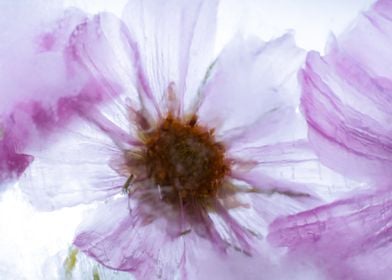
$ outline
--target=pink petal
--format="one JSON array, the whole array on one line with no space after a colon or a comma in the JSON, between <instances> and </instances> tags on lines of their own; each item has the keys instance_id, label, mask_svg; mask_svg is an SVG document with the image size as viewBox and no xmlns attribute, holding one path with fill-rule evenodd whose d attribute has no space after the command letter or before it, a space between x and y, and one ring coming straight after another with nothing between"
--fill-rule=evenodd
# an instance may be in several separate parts
<instances>
[{"instance_id":1,"label":"pink petal","mask_svg":"<svg viewBox=\"0 0 392 280\"><path fill-rule=\"evenodd\" d=\"M51 23L50 27L54 29L53 33L47 32L43 35L41 24L51 22L54 17L59 15L58 7L39 1L33 5L25 1L20 1L11 5L5 2L1 4L2 15L0 26L5 27L0 33L0 39L2 43L0 47L0 61L2 66L0 70L0 85L2 89L0 100L0 182L20 175L30 163L34 157L25 154L24 149L35 140L37 135L37 130L48 130L53 128L54 118L51 108L52 101L72 89L73 85L65 85L66 75L61 50L65 39L74 25L76 19L65 18L61 27ZM23 23L14 19L18 17L24 18ZM52 16L45 11L51 11ZM36 99L41 101L32 101Z\"/></svg>"},{"instance_id":2,"label":"pink petal","mask_svg":"<svg viewBox=\"0 0 392 280\"><path fill-rule=\"evenodd\" d=\"M260 254L249 256L243 255L242 253L234 251L225 256L219 255L212 251L206 242L202 242L202 240L198 240L196 242L187 247L187 274L185 279L191 279L195 280L202 279L207 279L226 280L249 279L260 279L260 275L269 279L286 279L289 274L286 269L283 271L278 269L275 262L271 257L277 253L272 250L262 250L266 252Z\"/></svg>"},{"instance_id":3,"label":"pink petal","mask_svg":"<svg viewBox=\"0 0 392 280\"><path fill-rule=\"evenodd\" d=\"M107 267L130 272L138 279L153 279L157 277L163 279L172 279L178 277L182 279L203 279L208 276L207 272L214 273L214 279L238 279L239 275L253 277L261 270L260 266L250 265L262 260L267 268L268 259L265 255L256 253L249 257L235 250L228 251L224 254L216 249L215 245L197 233L197 229L193 228L190 232L178 236L176 221L177 215L160 203L154 206L154 210L145 204L134 205L130 207L126 198L121 198L100 206L94 213L87 222L83 223L75 240L74 244L82 251ZM164 210L167 215L163 217L160 212ZM244 267L249 268L244 272Z\"/></svg>"},{"instance_id":4,"label":"pink petal","mask_svg":"<svg viewBox=\"0 0 392 280\"><path fill-rule=\"evenodd\" d=\"M391 6L388 0L380 0L375 3L371 9L359 17L354 27L349 30L338 39L340 48L347 53L361 65L362 65L369 74L374 77L384 77L389 78L391 77L390 66L392 52L390 46L392 38L391 12L392 12Z\"/></svg>"},{"instance_id":5,"label":"pink petal","mask_svg":"<svg viewBox=\"0 0 392 280\"><path fill-rule=\"evenodd\" d=\"M110 138L94 127L79 119L75 119L78 123L64 131L53 133L49 138L51 145L37 145L29 150L35 155L35 160L27 169L24 175L19 178L19 186L33 205L40 210L52 210L65 207L102 200L121 193L126 178L121 176L108 165L115 155L121 156L120 152Z\"/></svg>"},{"instance_id":6,"label":"pink petal","mask_svg":"<svg viewBox=\"0 0 392 280\"><path fill-rule=\"evenodd\" d=\"M219 135L224 135L227 130L250 126L269 114L282 108L296 106L295 98L300 94L296 79L296 72L303 61L304 53L295 46L291 36L287 35L267 43L256 40L242 40L238 38L232 41L223 51L212 68L210 76L205 85L201 90L197 113L202 124L216 128Z\"/></svg>"},{"instance_id":7,"label":"pink petal","mask_svg":"<svg viewBox=\"0 0 392 280\"><path fill-rule=\"evenodd\" d=\"M293 198L283 194L277 193L258 193L253 191L249 192L245 191L235 195L235 197L223 203L227 213L223 215L213 212L209 214L214 221L214 225L218 230L220 235L230 237L225 240L238 250L242 249L245 254L252 257L260 253L259 242L267 235L268 225L275 219L283 215L289 215L303 211L319 204L308 202L304 202L297 198ZM239 229L243 232L241 236L237 237L231 232L233 227ZM249 245L241 240L250 241ZM224 218L229 215L229 219ZM240 183L237 187L241 188Z\"/></svg>"},{"instance_id":8,"label":"pink petal","mask_svg":"<svg viewBox=\"0 0 392 280\"><path fill-rule=\"evenodd\" d=\"M254 224L258 223L262 224L261 232L264 239L268 233L268 228L269 224L279 217L289 215L295 214L299 212L307 210L311 207L314 207L319 204L311 201L304 201L297 197L291 197L277 192L275 193L269 193L253 194L249 196L251 203L250 211L244 216L244 220L248 223ZM254 215L250 215L251 212L254 212Z\"/></svg>"},{"instance_id":9,"label":"pink petal","mask_svg":"<svg viewBox=\"0 0 392 280\"><path fill-rule=\"evenodd\" d=\"M130 1L124 12L123 18L129 29L134 42L137 42L137 49L140 55L140 61L143 73L142 77L149 86L144 89L154 96L157 102L161 102L162 97L171 82L176 84L181 104L189 105L193 100L204 77L207 69L213 60L213 48L214 44L217 1L198 0L194 1L178 1L174 0L164 1L136 1Z\"/></svg>"},{"instance_id":10,"label":"pink petal","mask_svg":"<svg viewBox=\"0 0 392 280\"><path fill-rule=\"evenodd\" d=\"M387 1L380 1L368 12L359 18L355 26L333 42L327 55L322 57L312 51L308 54L306 67L300 76L303 89L302 108L310 127L309 138L325 164L338 171L355 178L367 181L376 181L381 187L391 182L392 152L392 99L390 93L392 86L392 73L390 69L390 63L392 40L392 27L391 20L386 16L388 7Z\"/></svg>"},{"instance_id":11,"label":"pink petal","mask_svg":"<svg viewBox=\"0 0 392 280\"><path fill-rule=\"evenodd\" d=\"M26 151L40 143L47 143L47 137L53 132L64 127L77 112L83 104L89 104L87 111L95 104L100 103L108 99L106 87L101 86L109 84L118 91L118 86L106 80L93 78L83 69L72 61L67 61L64 53L68 45L69 37L76 26L86 19L82 12L75 10L67 10L62 16L55 4L51 5L39 1L33 6L22 0L19 4L9 6L2 2L4 10L11 14L4 13L3 24L7 24L7 32L0 33L3 43L0 50L0 61L3 66L0 70L0 85L4 92L0 97L0 114L1 118L0 129L1 133L0 142L0 180L3 181L20 175L32 160L32 156L26 155ZM24 24L20 25L14 19L18 14L25 19ZM6 22L8 17L11 25Z\"/></svg>"},{"instance_id":12,"label":"pink petal","mask_svg":"<svg viewBox=\"0 0 392 280\"><path fill-rule=\"evenodd\" d=\"M132 62L134 59L134 50L128 39L129 35L123 23L113 15L105 13L100 13L91 18L87 18L80 22L72 32L66 52L68 67L72 69L74 64L81 66L86 69L88 73L98 81L102 82L104 87L116 97L118 93L118 88L112 86L108 81L112 81L126 89L130 97L136 98L135 78L135 71Z\"/></svg>"},{"instance_id":13,"label":"pink petal","mask_svg":"<svg viewBox=\"0 0 392 280\"><path fill-rule=\"evenodd\" d=\"M390 264L392 260L391 251L392 247L390 238L392 227L392 193L388 191L382 191L372 195L364 195L340 201L291 216L279 218L270 225L269 241L278 246L288 247L292 253L302 257L312 259L335 279L346 279L347 277L355 279L383 279L388 278L392 271Z\"/></svg>"},{"instance_id":14,"label":"pink petal","mask_svg":"<svg viewBox=\"0 0 392 280\"><path fill-rule=\"evenodd\" d=\"M5 94L1 94L0 111L3 115L12 113L13 109L17 104L31 100L39 101L44 105L48 105L54 103L59 98L65 96L76 96L89 80L79 69L73 67L73 73L66 65L67 63L64 57L64 51L67 47L70 34L79 23L84 20L85 15L81 12L77 10L68 10L61 14L57 13L54 7L47 7L43 3L34 8L25 3L22 7L18 7L13 13L33 13L30 9L48 10L48 12L54 14L50 16L43 14L40 19L26 17L31 23L24 23L22 27L16 26L8 27L8 31L1 35L4 42L0 56L1 61L4 68L1 69L0 82ZM19 22L14 20L15 15L11 13L12 22ZM28 28L24 27L29 24L32 26ZM19 35L13 35L14 32ZM23 3L26 1L18 1Z\"/></svg>"},{"instance_id":15,"label":"pink petal","mask_svg":"<svg viewBox=\"0 0 392 280\"><path fill-rule=\"evenodd\" d=\"M278 142L286 142L306 138L307 129L306 122L302 116L296 112L294 104L289 105L274 109L265 113L252 123L246 126L240 127L236 127L225 132L221 137L221 141L224 142L229 153L237 152L248 147L262 146L266 146L274 144Z\"/></svg>"},{"instance_id":16,"label":"pink petal","mask_svg":"<svg viewBox=\"0 0 392 280\"><path fill-rule=\"evenodd\" d=\"M243 181L262 192L275 192L287 195L300 200L307 200L312 197L322 200L332 200L338 198L343 194L353 190L361 188L360 184L350 181L322 165L308 143L304 140L297 140L297 141L277 143L258 147L250 147L231 152L230 157L239 162L233 166L231 177Z\"/></svg>"},{"instance_id":17,"label":"pink petal","mask_svg":"<svg viewBox=\"0 0 392 280\"><path fill-rule=\"evenodd\" d=\"M128 205L128 198L124 198L113 201L106 205L102 205L99 209L95 210L95 214L83 226L73 243L84 252L106 266L117 270L132 271L136 277L143 278L161 275L164 280L178 272L181 274L181 263L184 262L183 256L184 252L184 241L181 237L173 239L168 235L170 225L163 217L156 219L151 216L152 222L147 220L143 215L143 211L142 207L147 207L146 205L135 208L130 212Z\"/></svg>"}]
</instances>

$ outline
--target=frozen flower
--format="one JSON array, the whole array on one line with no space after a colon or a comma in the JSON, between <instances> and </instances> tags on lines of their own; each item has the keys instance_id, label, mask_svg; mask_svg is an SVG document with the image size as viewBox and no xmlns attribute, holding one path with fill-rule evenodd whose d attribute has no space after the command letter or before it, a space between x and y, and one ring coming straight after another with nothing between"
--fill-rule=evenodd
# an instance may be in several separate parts
<instances>
[{"instance_id":1,"label":"frozen flower","mask_svg":"<svg viewBox=\"0 0 392 280\"><path fill-rule=\"evenodd\" d=\"M388 279L392 272L392 244L391 240L392 228L392 192L384 190L370 195L358 195L291 216L279 218L271 224L268 239L276 245L290 248L290 257L314 263L330 279Z\"/></svg>"},{"instance_id":2,"label":"frozen flower","mask_svg":"<svg viewBox=\"0 0 392 280\"><path fill-rule=\"evenodd\" d=\"M82 68L73 66L72 61L67 61L68 51L68 39L70 34L78 24L84 21L86 17L82 12L74 10L63 13L60 3L37 1L32 2L28 1L1 1L0 6L2 14L0 22L1 31L0 36L0 85L1 89L0 100L0 184L21 174L34 158L27 151L36 145L45 145L43 139L47 139L57 128L65 125L69 120L75 111L73 100L82 99L90 102L91 106L109 98L112 94L102 90L103 78L96 77L92 79ZM16 21L15 18L24 18Z\"/></svg>"},{"instance_id":3,"label":"frozen flower","mask_svg":"<svg viewBox=\"0 0 392 280\"><path fill-rule=\"evenodd\" d=\"M310 128L310 140L324 163L348 176L370 183L378 189L366 194L356 190L351 197L297 214L278 218L271 224L268 239L274 245L288 248L290 258L313 263L318 268L330 279L388 279L392 273L391 235L392 231L392 194L390 190L392 186L392 97L391 93L392 71L391 67L392 33L392 1L378 1L369 11L361 15L353 27L344 34L333 41L326 55L322 57L313 51L308 54L305 68L300 76L303 88L302 107Z\"/></svg>"},{"instance_id":4,"label":"frozen flower","mask_svg":"<svg viewBox=\"0 0 392 280\"><path fill-rule=\"evenodd\" d=\"M354 25L337 39L333 39L325 56L321 56L315 52L310 52L307 57L306 66L301 75L301 81L303 89L302 104L303 110L310 128L309 138L321 158L322 162L334 169L354 178L368 182L373 182L379 186L388 185L392 179L392 71L391 67L392 61L392 3L388 0L377 1L369 11L360 16Z\"/></svg>"},{"instance_id":5,"label":"frozen flower","mask_svg":"<svg viewBox=\"0 0 392 280\"><path fill-rule=\"evenodd\" d=\"M234 38L216 59L213 54L217 1L135 1L130 2L126 8L123 23L105 12L78 25L70 37L67 59L89 72L93 78L103 77L126 90L98 108L92 108L90 100L72 99L69 104L78 112L80 118L56 136L51 146L35 149L36 159L19 183L34 205L42 209L52 209L97 201L104 201L81 226L74 241L76 247L109 268L132 272L140 279L159 277L165 279L192 277L198 278L202 272L196 269L198 262L210 262L213 271L220 259L225 259L228 277L238 278L258 268L245 259L260 254L259 242L266 233L268 223L278 214L289 214L315 205L334 196L335 190L346 190L351 184L342 179L332 187L327 180L336 175L320 165L307 143L305 122L297 111L299 96L296 74L304 59L304 52L296 47L291 36L287 35L266 43L253 38L246 39ZM232 274L231 268L240 264L242 275ZM231 254L237 254L234 262L224 258ZM111 90L110 86L102 84L103 90Z\"/></svg>"}]
</instances>

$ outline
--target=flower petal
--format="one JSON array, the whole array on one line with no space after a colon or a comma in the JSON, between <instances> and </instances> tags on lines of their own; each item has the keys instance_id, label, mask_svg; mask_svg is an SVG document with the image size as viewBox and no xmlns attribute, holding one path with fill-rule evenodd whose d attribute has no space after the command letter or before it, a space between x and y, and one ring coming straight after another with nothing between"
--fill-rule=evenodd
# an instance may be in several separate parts
<instances>
[{"instance_id":1,"label":"flower petal","mask_svg":"<svg viewBox=\"0 0 392 280\"><path fill-rule=\"evenodd\" d=\"M109 166L113 157L120 153L117 147L113 144L112 140L100 131L77 118L77 124L73 124L72 128L52 134L50 138L51 145L40 145L31 149L31 153L35 155L35 159L18 182L20 187L34 206L41 210L52 210L84 203L89 203L99 200L105 199L114 195L121 193L126 177L121 176Z\"/></svg>"},{"instance_id":2,"label":"flower petal","mask_svg":"<svg viewBox=\"0 0 392 280\"><path fill-rule=\"evenodd\" d=\"M355 26L342 35L338 40L339 47L357 61L358 64L362 65L371 76L376 77L383 77L390 78L391 76L390 65L392 61L391 57L392 53L390 46L392 38L392 29L391 6L388 0L379 0L374 4L372 8L357 19Z\"/></svg>"},{"instance_id":3,"label":"flower petal","mask_svg":"<svg viewBox=\"0 0 392 280\"><path fill-rule=\"evenodd\" d=\"M257 147L249 147L230 153L230 157L234 158L234 164L231 176L236 179L243 181L262 192L276 192L300 199L308 199L312 197L323 200L330 200L338 198L343 194L351 191L355 189L365 188L367 186L347 179L322 165L306 140L298 140L291 142L285 142Z\"/></svg>"},{"instance_id":4,"label":"flower petal","mask_svg":"<svg viewBox=\"0 0 392 280\"><path fill-rule=\"evenodd\" d=\"M76 64L85 68L91 76L93 76L97 81L101 81L115 97L118 93L118 88L112 88L108 80L122 86L122 90L127 90L129 97L135 99L136 95L135 80L136 80L133 62L135 56L133 47L128 39L129 35L123 23L113 15L106 13L100 13L91 18L86 18L78 24L71 34L66 52L66 56L68 64Z\"/></svg>"},{"instance_id":5,"label":"flower petal","mask_svg":"<svg viewBox=\"0 0 392 280\"><path fill-rule=\"evenodd\" d=\"M392 43L392 21L385 16L385 11L380 8L388 1L380 1L368 12L359 18L354 28L350 30L333 42L327 55L323 57L314 52L308 53L306 67L300 76L303 89L302 108L310 127L309 138L325 164L334 169L345 174L361 180L377 182L379 186L383 186L391 180L392 152L392 99L390 94L392 87L392 74L389 61Z\"/></svg>"},{"instance_id":6,"label":"flower petal","mask_svg":"<svg viewBox=\"0 0 392 280\"><path fill-rule=\"evenodd\" d=\"M248 279L253 279L262 270L258 262L262 260L261 264L267 268L270 260L265 253L256 253L249 256L235 250L230 250L222 255L222 251L216 250L216 244L198 234L195 230L187 231L180 235L172 235L177 229L175 222L168 220L160 214L162 210L169 210L159 203L153 207L159 212L146 217L144 212L148 206L140 204L130 208L127 198L121 198L102 205L97 209L93 209L94 213L87 222L82 225L74 242L79 249L105 266L118 270L129 271L138 279L152 279L157 277L161 279L172 279L177 277L181 279L203 279L214 273L214 279L237 279L240 275ZM245 272L244 267L248 268ZM261 245L260 241L257 246Z\"/></svg>"},{"instance_id":7,"label":"flower petal","mask_svg":"<svg viewBox=\"0 0 392 280\"><path fill-rule=\"evenodd\" d=\"M295 97L299 97L299 90L296 79L296 73L304 59L304 52L296 47L290 34L267 43L263 43L255 39L245 41L237 38L228 45L223 51L212 68L210 76L200 93L200 100L197 113L202 124L216 128L218 135L222 136L230 129L249 126L261 117L284 107L296 106Z\"/></svg>"},{"instance_id":8,"label":"flower petal","mask_svg":"<svg viewBox=\"0 0 392 280\"><path fill-rule=\"evenodd\" d=\"M193 100L209 66L213 60L213 52L215 32L215 25L218 0L198 0L194 1L176 0L138 1L130 1L125 10L123 18L129 29L134 42L137 42L137 48L140 55L140 63L143 68L144 76L149 87L146 92L154 96L157 102L162 103L162 97L171 82L176 84L181 105L189 105Z\"/></svg>"},{"instance_id":9,"label":"flower petal","mask_svg":"<svg viewBox=\"0 0 392 280\"><path fill-rule=\"evenodd\" d=\"M2 91L0 98L0 182L19 176L31 162L33 157L25 154L24 149L35 138L36 128L50 128L43 120L50 112L44 108L51 100L56 98L72 88L72 86L64 86L65 79L64 63L61 57L61 45L74 24L73 20L64 19L63 27L57 26L56 36L51 37L50 49L42 34L44 30L40 28L40 24L50 22L53 17L43 11L47 10L58 16L59 12L58 7L40 2L36 2L37 6L31 5L25 1L20 1L11 5L5 2L0 3L3 14L0 23L1 28L0 37L2 43L0 47L0 84ZM42 99L43 103L31 102L31 106L19 104L31 99ZM25 19L22 26L15 18L19 16ZM45 42L47 49L41 48Z\"/></svg>"},{"instance_id":10,"label":"flower petal","mask_svg":"<svg viewBox=\"0 0 392 280\"><path fill-rule=\"evenodd\" d=\"M88 108L107 99L106 90L102 85L102 80L94 79L80 67L71 61L67 61L64 52L68 45L68 39L74 29L80 22L85 20L85 15L77 10L67 10L61 15L56 6L39 1L33 7L25 1L19 1L15 6L9 7L5 3L1 3L3 10L10 9L14 14L10 13L12 24L6 28L10 31L0 33L3 42L1 46L0 60L3 67L0 70L0 85L4 92L0 97L0 135L0 153L1 157L0 170L0 180L3 181L20 175L33 159L26 151L39 143L47 143L47 137L53 132L64 127L77 112L77 106L81 103L90 103ZM32 16L27 16L23 26L19 26L14 19L16 14L24 14L25 12ZM35 17L35 8L38 15L43 17ZM6 16L1 23L6 24ZM44 11L48 11L52 15L47 15ZM111 84L107 80L106 84Z\"/></svg>"},{"instance_id":11,"label":"flower petal","mask_svg":"<svg viewBox=\"0 0 392 280\"><path fill-rule=\"evenodd\" d=\"M148 207L141 205L129 211L128 198L125 197L101 206L100 208L94 211L94 215L83 226L73 243L85 253L104 265L113 269L133 272L137 278L145 279L154 275L158 276L164 279L168 279L181 272L181 264L184 260L183 238L177 236L173 241L168 232L168 221L162 218L151 217L152 221L150 221L144 216L142 208Z\"/></svg>"},{"instance_id":12,"label":"flower petal","mask_svg":"<svg viewBox=\"0 0 392 280\"><path fill-rule=\"evenodd\" d=\"M274 245L288 247L295 254L304 258L312 259L336 280L346 277L357 279L383 279L392 272L389 264L392 259L391 252L392 208L392 193L388 191L381 191L372 195L363 195L339 201L307 211L291 216L279 218L271 224L268 238Z\"/></svg>"}]
</instances>

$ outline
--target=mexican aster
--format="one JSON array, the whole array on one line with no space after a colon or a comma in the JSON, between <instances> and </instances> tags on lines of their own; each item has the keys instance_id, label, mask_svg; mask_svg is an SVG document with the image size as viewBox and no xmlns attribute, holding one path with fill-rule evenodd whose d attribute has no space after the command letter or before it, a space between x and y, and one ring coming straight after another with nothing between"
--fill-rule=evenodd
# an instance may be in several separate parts
<instances>
[{"instance_id":1,"label":"mexican aster","mask_svg":"<svg viewBox=\"0 0 392 280\"><path fill-rule=\"evenodd\" d=\"M391 67L392 57L392 2L387 0L377 2L369 11L360 16L353 26L338 38L333 38L326 55L321 57L317 52L310 52L307 57L306 66L300 75L303 93L302 98L302 107L309 126L309 138L324 164L348 176L367 182L374 182L379 186L391 184L392 178L392 71Z\"/></svg>"},{"instance_id":2,"label":"mexican aster","mask_svg":"<svg viewBox=\"0 0 392 280\"><path fill-rule=\"evenodd\" d=\"M66 113L78 112L70 124L51 135L49 144L31 149L35 159L19 183L31 202L40 209L48 210L85 203L101 201L75 235L74 246L108 268L131 272L140 279L160 278L164 279L208 277L208 270L197 269L198 263L207 263L213 273L224 273L223 278L258 278L262 262L251 262L261 254L260 243L266 234L268 223L279 214L290 214L319 204L352 187L349 182L321 165L306 141L306 123L298 112L299 94L296 73L304 61L304 52L295 46L291 35L286 35L266 43L254 38L235 37L218 56L214 55L217 1L131 1L125 8L123 22L107 12L80 21L72 31L64 51L67 65L78 66L90 79L97 88L86 97L78 95L66 99ZM109 92L99 107L91 99L95 92ZM225 269L218 271L215 267L221 260ZM334 186L328 183L331 177L336 178ZM233 274L234 267L239 267L240 274Z\"/></svg>"},{"instance_id":3,"label":"mexican aster","mask_svg":"<svg viewBox=\"0 0 392 280\"><path fill-rule=\"evenodd\" d=\"M82 68L74 66L72 61L66 59L67 55L68 37L77 25L84 20L85 16L81 11L69 11L64 15L59 1L51 3L37 0L32 3L28 1L1 1L0 6L2 13L0 24L3 28L0 34L0 84L1 88L0 105L0 184L20 176L34 158L27 150L40 145L45 145L45 141L56 129L65 125L76 110L72 100L81 99L90 102L91 106L101 102L114 94L114 86L111 92L101 90L104 77L97 77L93 79ZM15 20L15 18L23 18L23 21Z\"/></svg>"},{"instance_id":4,"label":"mexican aster","mask_svg":"<svg viewBox=\"0 0 392 280\"><path fill-rule=\"evenodd\" d=\"M272 244L289 249L290 256L313 263L324 272L328 279L389 279L392 274L392 195L391 191L392 185L392 97L391 93L392 71L391 66L392 32L392 1L378 1L371 9L360 17L352 28L332 42L329 52L323 57L313 52L308 55L306 67L302 72L303 99L302 106L310 127L310 139L324 162L348 176L370 182L374 189L366 194L356 189L351 197L294 215L278 218L271 224L268 238Z\"/></svg>"}]
</instances>

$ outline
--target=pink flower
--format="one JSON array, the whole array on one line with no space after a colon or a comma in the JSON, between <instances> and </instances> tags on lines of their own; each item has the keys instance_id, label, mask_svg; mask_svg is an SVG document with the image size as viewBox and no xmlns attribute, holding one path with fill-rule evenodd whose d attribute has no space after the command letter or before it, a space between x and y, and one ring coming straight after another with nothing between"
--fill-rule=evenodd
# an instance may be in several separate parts
<instances>
[{"instance_id":1,"label":"pink flower","mask_svg":"<svg viewBox=\"0 0 392 280\"><path fill-rule=\"evenodd\" d=\"M310 52L307 57L306 67L300 76L303 89L302 107L310 128L310 140L323 162L328 166L344 174L366 182L374 182L379 186L390 185L392 178L392 73L391 69L392 47L392 8L391 1L380 0L369 11L360 16L354 26L337 39L333 39L326 56L321 57L317 52Z\"/></svg>"},{"instance_id":2,"label":"pink flower","mask_svg":"<svg viewBox=\"0 0 392 280\"><path fill-rule=\"evenodd\" d=\"M279 218L271 224L268 238L273 244L290 248L290 258L314 263L330 279L388 279L392 272L391 264L392 260L391 252L392 248L391 238L392 230L392 192L388 190L383 190L370 195L358 195L291 216Z\"/></svg>"},{"instance_id":3,"label":"pink flower","mask_svg":"<svg viewBox=\"0 0 392 280\"><path fill-rule=\"evenodd\" d=\"M0 84L2 91L0 98L0 184L16 177L20 176L34 158L29 151L35 147L49 144L43 139L48 139L59 127L63 127L77 111L77 105L83 102L88 102L90 107L111 98L116 91L107 91L103 85L109 85L103 77L96 76L92 78L84 69L76 66L72 60L66 60L69 55L69 37L74 28L86 20L86 15L76 10L65 11L64 15L58 3L45 3L37 1L32 4L23 2L11 3L6 2L1 3L2 17L0 26L5 30L0 35L1 40L0 53ZM17 17L24 18L23 22L14 19ZM110 88L118 90L112 83Z\"/></svg>"},{"instance_id":4,"label":"pink flower","mask_svg":"<svg viewBox=\"0 0 392 280\"><path fill-rule=\"evenodd\" d=\"M311 262L331 279L389 279L392 274L391 236L392 232L392 145L392 97L391 93L392 71L391 67L392 33L392 1L377 1L371 10L361 16L353 27L340 37L333 41L327 54L322 57L314 51L308 54L306 67L300 76L303 88L302 107L310 128L310 140L323 162L332 168L365 183L371 183L376 189L367 194L360 194L358 190L348 198L294 215L278 218L271 224L268 239L272 244L290 249L288 258Z\"/></svg>"},{"instance_id":5,"label":"pink flower","mask_svg":"<svg viewBox=\"0 0 392 280\"><path fill-rule=\"evenodd\" d=\"M67 50L68 62L79 66L90 74L94 81L101 77L106 80L97 90L110 91L113 85L120 85L124 92L98 107L93 107L85 99L73 98L71 104L80 117L55 137L50 146L35 149L36 158L20 182L33 204L42 209L52 209L97 201L104 201L78 231L74 244L82 251L107 267L130 272L143 279L157 277L172 279L174 275L198 278L201 272L197 270L197 263L211 259L212 268L223 257L227 266L241 264L241 277L250 257L257 257L261 252L260 243L270 221L278 215L293 213L318 204L324 199L328 200L351 186L344 179L336 186L336 194L326 179L337 175L320 165L307 143L305 122L297 111L299 97L296 74L304 59L304 52L296 47L290 34L266 43L253 38L245 39L235 38L216 59L213 54L217 1L135 1L130 2L124 13L124 23L109 14L101 14L78 25L71 36ZM240 277L229 269L227 273L232 278ZM259 266L248 266L251 274ZM229 259L233 254L237 256L234 261Z\"/></svg>"}]
</instances>

